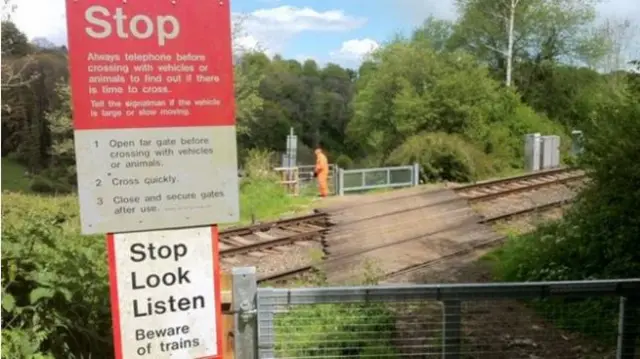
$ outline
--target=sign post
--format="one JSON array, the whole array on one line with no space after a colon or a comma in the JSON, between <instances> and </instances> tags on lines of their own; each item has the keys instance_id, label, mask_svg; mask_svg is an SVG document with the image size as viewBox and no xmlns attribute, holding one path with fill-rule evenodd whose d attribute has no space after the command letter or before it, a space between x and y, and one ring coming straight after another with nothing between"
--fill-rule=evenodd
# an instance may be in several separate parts
<instances>
[{"instance_id":1,"label":"sign post","mask_svg":"<svg viewBox=\"0 0 640 359\"><path fill-rule=\"evenodd\" d=\"M82 234L109 233L107 237L116 358L218 358L221 353L218 247L217 224L238 221L239 211L230 11L229 0L183 0L131 1L118 0L66 0L76 161Z\"/></svg>"}]
</instances>

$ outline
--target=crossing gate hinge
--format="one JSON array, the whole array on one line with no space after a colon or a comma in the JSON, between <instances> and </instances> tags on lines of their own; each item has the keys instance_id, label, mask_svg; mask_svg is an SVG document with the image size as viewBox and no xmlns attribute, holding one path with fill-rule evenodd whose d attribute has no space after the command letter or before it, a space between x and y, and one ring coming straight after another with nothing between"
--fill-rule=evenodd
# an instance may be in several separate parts
<instances>
[{"instance_id":1,"label":"crossing gate hinge","mask_svg":"<svg viewBox=\"0 0 640 359\"><path fill-rule=\"evenodd\" d=\"M257 316L257 309L253 307L251 303L247 301L243 301L240 305L239 309L238 309L237 313L244 322L248 322L252 319Z\"/></svg>"}]
</instances>

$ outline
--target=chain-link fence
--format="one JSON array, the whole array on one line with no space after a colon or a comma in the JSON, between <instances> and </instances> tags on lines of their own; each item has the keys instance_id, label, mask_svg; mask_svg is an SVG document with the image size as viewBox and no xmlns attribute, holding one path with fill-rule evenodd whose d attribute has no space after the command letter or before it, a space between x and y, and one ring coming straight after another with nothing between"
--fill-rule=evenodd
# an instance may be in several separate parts
<instances>
[{"instance_id":1,"label":"chain-link fence","mask_svg":"<svg viewBox=\"0 0 640 359\"><path fill-rule=\"evenodd\" d=\"M242 301L246 294L245 310L239 310L246 323L235 335L236 350L241 346L242 358L306 358L498 358L513 359L560 358L637 358L636 345L640 323L638 318L640 279L626 280L565 282L419 285L289 289L262 288L246 291L238 296L239 289L234 285L234 302ZM239 268L240 272L251 282L251 269Z\"/></svg>"}]
</instances>

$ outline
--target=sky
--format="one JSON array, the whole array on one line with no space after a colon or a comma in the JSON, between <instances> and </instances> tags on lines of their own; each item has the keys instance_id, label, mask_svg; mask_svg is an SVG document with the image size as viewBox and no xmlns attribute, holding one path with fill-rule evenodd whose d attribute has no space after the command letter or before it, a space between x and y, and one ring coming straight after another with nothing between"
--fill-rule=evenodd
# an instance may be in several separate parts
<instances>
[{"instance_id":1,"label":"sky","mask_svg":"<svg viewBox=\"0 0 640 359\"><path fill-rule=\"evenodd\" d=\"M451 0L248 0L232 0L232 12L235 19L241 19L242 26L235 44L247 47L258 46L271 55L278 53L287 58L302 60L311 58L322 64L332 62L353 68L357 67L365 55L393 37L397 33L408 33L430 15L438 18L453 19L457 16ZM66 44L65 0L12 0L18 6L11 18L30 39L43 37L56 44ZM597 7L599 18L628 19L640 24L640 0L605 0Z\"/></svg>"}]
</instances>

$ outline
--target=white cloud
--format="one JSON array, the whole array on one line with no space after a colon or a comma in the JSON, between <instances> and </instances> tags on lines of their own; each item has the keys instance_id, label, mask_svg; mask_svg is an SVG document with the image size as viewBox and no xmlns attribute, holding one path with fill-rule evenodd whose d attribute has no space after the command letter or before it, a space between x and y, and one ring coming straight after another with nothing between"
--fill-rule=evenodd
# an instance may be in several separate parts
<instances>
[{"instance_id":1,"label":"white cloud","mask_svg":"<svg viewBox=\"0 0 640 359\"><path fill-rule=\"evenodd\" d=\"M299 33L307 31L330 32L340 32L355 29L365 24L366 19L350 16L339 10L317 11L308 7L301 8L290 6L282 6L268 9L260 9L247 14L234 14L234 21L242 26L243 37L249 36L254 39L265 49L272 53L281 51L288 40Z\"/></svg>"},{"instance_id":2,"label":"white cloud","mask_svg":"<svg viewBox=\"0 0 640 359\"><path fill-rule=\"evenodd\" d=\"M632 21L637 21L640 17L640 2L637 0L606 0L595 6L599 17L604 18L619 18L628 19Z\"/></svg>"},{"instance_id":3,"label":"white cloud","mask_svg":"<svg viewBox=\"0 0 640 359\"><path fill-rule=\"evenodd\" d=\"M356 62L360 62L362 59L373 51L380 47L380 44L374 40L369 38L362 39L354 39L343 42L339 50L331 52L330 55L333 58L337 60Z\"/></svg>"},{"instance_id":4,"label":"white cloud","mask_svg":"<svg viewBox=\"0 0 640 359\"><path fill-rule=\"evenodd\" d=\"M233 40L234 53L241 53L248 50L257 50L261 49L260 42L253 36L249 34L245 33L240 33L242 34L237 35Z\"/></svg>"},{"instance_id":5,"label":"white cloud","mask_svg":"<svg viewBox=\"0 0 640 359\"><path fill-rule=\"evenodd\" d=\"M308 7L279 6L272 8L259 9L247 14L233 14L234 23L240 22L242 30L236 41L236 45L253 48L257 45L261 45L262 49L272 53L281 51L291 37L301 32L308 31L338 32L351 30L363 26L367 19L350 16L339 10L318 11ZM13 0L18 6L12 18L20 29L25 32L29 39L44 37L57 44L66 44L65 0ZM264 0L273 4L277 0Z\"/></svg>"},{"instance_id":6,"label":"white cloud","mask_svg":"<svg viewBox=\"0 0 640 359\"><path fill-rule=\"evenodd\" d=\"M19 29L25 33L29 39L40 37L46 38L56 44L61 44L66 43L66 28L65 5L64 0L14 0L13 4L17 5L16 10L10 17L15 22Z\"/></svg>"},{"instance_id":7,"label":"white cloud","mask_svg":"<svg viewBox=\"0 0 640 359\"><path fill-rule=\"evenodd\" d=\"M251 25L257 25L261 26L261 30L274 30L292 32L296 33L307 30L324 31L341 31L353 29L362 26L366 20L362 18L357 18L346 15L342 10L332 10L321 12L315 10L308 7L300 8L289 6L280 6L280 7L268 9L260 9L250 13L247 19Z\"/></svg>"}]
</instances>

